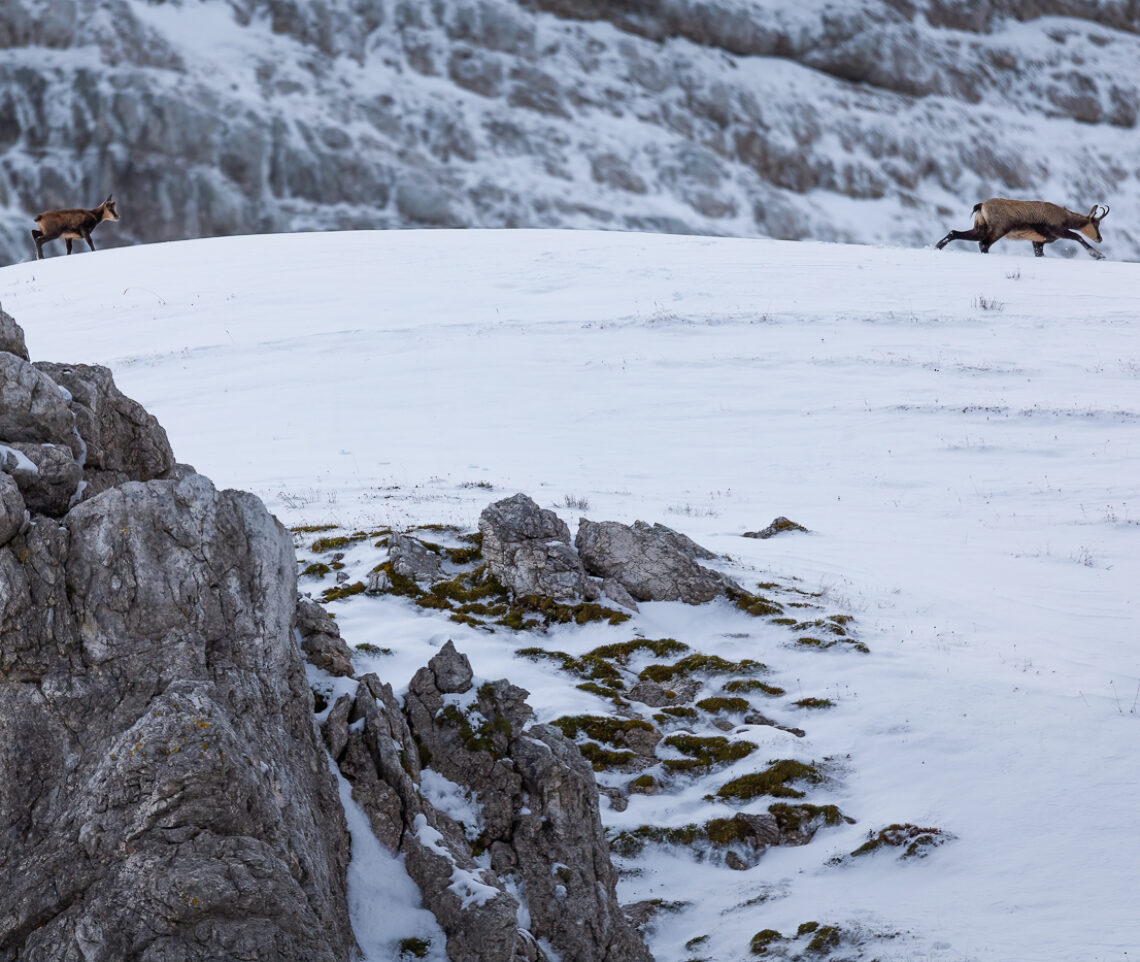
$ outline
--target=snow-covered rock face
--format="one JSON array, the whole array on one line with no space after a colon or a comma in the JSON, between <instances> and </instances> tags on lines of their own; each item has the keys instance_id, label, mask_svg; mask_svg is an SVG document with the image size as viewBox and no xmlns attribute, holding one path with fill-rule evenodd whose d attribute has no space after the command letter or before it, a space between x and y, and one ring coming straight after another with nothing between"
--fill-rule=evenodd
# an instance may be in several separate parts
<instances>
[{"instance_id":1,"label":"snow-covered rock face","mask_svg":"<svg viewBox=\"0 0 1140 962\"><path fill-rule=\"evenodd\" d=\"M1041 197L1084 211L1097 202L1113 206L1103 246L1115 258L1140 258L1140 232L1128 222L1140 191L1132 141L1137 117L1140 16L1127 0L857 0L787 4L766 0L165 0L5 0L0 24L0 259L31 257L31 216L44 208L92 204L113 189L124 219L98 246L258 231L418 226L595 227L925 245L969 221L974 202L995 195Z\"/></svg>"}]
</instances>

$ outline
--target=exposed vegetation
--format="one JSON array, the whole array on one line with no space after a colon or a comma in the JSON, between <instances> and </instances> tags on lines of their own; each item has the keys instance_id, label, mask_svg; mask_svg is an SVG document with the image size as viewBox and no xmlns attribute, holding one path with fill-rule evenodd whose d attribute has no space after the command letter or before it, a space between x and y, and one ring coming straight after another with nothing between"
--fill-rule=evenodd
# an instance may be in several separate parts
<instances>
[{"instance_id":1,"label":"exposed vegetation","mask_svg":"<svg viewBox=\"0 0 1140 962\"><path fill-rule=\"evenodd\" d=\"M692 766L681 760L667 760L663 763L665 768L672 771L683 771L695 766L709 771L715 765L732 763L746 757L755 750L756 745L745 741L731 741L723 736L701 737L689 734L677 734L665 737L664 744L675 749L685 755L696 764Z\"/></svg>"},{"instance_id":2,"label":"exposed vegetation","mask_svg":"<svg viewBox=\"0 0 1140 962\"><path fill-rule=\"evenodd\" d=\"M750 703L744 698L734 697L715 696L697 701L696 707L711 714L732 713L741 713L749 711L751 707Z\"/></svg>"},{"instance_id":3,"label":"exposed vegetation","mask_svg":"<svg viewBox=\"0 0 1140 962\"><path fill-rule=\"evenodd\" d=\"M745 800L765 795L781 798L803 798L805 793L790 787L789 783L805 781L814 784L822 781L823 776L815 766L789 759L773 762L764 772L751 773L732 780L721 787L716 794L717 798Z\"/></svg>"},{"instance_id":4,"label":"exposed vegetation","mask_svg":"<svg viewBox=\"0 0 1140 962\"><path fill-rule=\"evenodd\" d=\"M664 684L676 678L697 674L757 674L767 671L767 665L747 658L736 663L714 655L693 653L670 665L655 664L649 666L640 672L639 678Z\"/></svg>"},{"instance_id":5,"label":"exposed vegetation","mask_svg":"<svg viewBox=\"0 0 1140 962\"><path fill-rule=\"evenodd\" d=\"M926 857L930 850L943 844L954 836L938 828L924 828L908 823L903 824L895 823L875 833L869 833L868 840L850 854L855 857L871 854L885 848L903 849L899 856L901 859Z\"/></svg>"},{"instance_id":6,"label":"exposed vegetation","mask_svg":"<svg viewBox=\"0 0 1140 962\"><path fill-rule=\"evenodd\" d=\"M365 585L361 582L354 582L341 585L324 590L321 595L323 601L330 602L346 598L365 592Z\"/></svg>"}]
</instances>

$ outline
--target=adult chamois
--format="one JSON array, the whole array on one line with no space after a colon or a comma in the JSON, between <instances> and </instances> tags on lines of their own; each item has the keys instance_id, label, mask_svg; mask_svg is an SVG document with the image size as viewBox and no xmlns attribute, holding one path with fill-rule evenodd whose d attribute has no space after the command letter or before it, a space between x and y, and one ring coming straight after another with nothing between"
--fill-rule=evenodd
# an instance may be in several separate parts
<instances>
[{"instance_id":1,"label":"adult chamois","mask_svg":"<svg viewBox=\"0 0 1140 962\"><path fill-rule=\"evenodd\" d=\"M1081 234L1098 243L1102 241L1098 223L1109 213L1110 207L1095 205L1086 216L1051 203L1040 201L1023 201L1000 198L991 198L974 206L974 228L966 231L952 230L936 244L938 250L953 240L978 241L981 253L988 253L991 246L1003 237L1032 241L1036 257L1044 257L1044 245L1062 239L1076 240L1096 259L1103 259L1104 255L1089 244Z\"/></svg>"},{"instance_id":2,"label":"adult chamois","mask_svg":"<svg viewBox=\"0 0 1140 962\"><path fill-rule=\"evenodd\" d=\"M84 239L92 251L96 250L91 237L92 231L103 221L119 221L119 216L111 194L104 202L92 210L82 209L50 210L39 214L35 219L38 229L31 231L37 250L37 259L43 259L43 243L62 237L65 239L66 252L69 256L72 252L72 242L76 239Z\"/></svg>"}]
</instances>

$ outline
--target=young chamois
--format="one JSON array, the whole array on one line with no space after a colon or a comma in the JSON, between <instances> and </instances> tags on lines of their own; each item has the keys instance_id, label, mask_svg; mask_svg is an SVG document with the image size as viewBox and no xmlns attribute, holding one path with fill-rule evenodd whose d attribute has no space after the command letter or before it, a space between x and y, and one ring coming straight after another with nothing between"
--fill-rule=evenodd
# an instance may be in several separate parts
<instances>
[{"instance_id":1,"label":"young chamois","mask_svg":"<svg viewBox=\"0 0 1140 962\"><path fill-rule=\"evenodd\" d=\"M941 249L952 240L978 241L981 253L988 253L991 246L1003 237L1032 241L1036 257L1044 257L1044 245L1060 239L1076 240L1096 259L1103 259L1104 255L1089 244L1081 234L1098 243L1102 241L1098 223L1109 213L1110 207L1095 205L1086 216L1051 203L1039 201L1022 201L999 198L992 198L974 206L974 228L967 231L952 230L936 244L937 249Z\"/></svg>"},{"instance_id":2,"label":"young chamois","mask_svg":"<svg viewBox=\"0 0 1140 962\"><path fill-rule=\"evenodd\" d=\"M119 221L119 216L111 195L94 210L80 209L54 210L45 211L36 217L37 229L31 231L37 250L37 259L43 259L43 243L62 237L65 239L66 252L69 256L72 252L72 242L76 239L85 240L92 251L96 250L91 237L92 231L103 221Z\"/></svg>"}]
</instances>

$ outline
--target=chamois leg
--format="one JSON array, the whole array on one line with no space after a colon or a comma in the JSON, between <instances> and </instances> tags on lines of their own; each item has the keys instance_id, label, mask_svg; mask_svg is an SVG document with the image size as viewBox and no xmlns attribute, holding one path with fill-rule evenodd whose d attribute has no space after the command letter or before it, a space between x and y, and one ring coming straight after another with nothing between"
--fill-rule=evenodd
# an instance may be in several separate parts
<instances>
[{"instance_id":1,"label":"chamois leg","mask_svg":"<svg viewBox=\"0 0 1140 962\"><path fill-rule=\"evenodd\" d=\"M96 249L92 239L89 231L85 232L83 236L92 252Z\"/></svg>"},{"instance_id":2,"label":"chamois leg","mask_svg":"<svg viewBox=\"0 0 1140 962\"><path fill-rule=\"evenodd\" d=\"M1060 239L1067 239L1074 240L1081 244L1089 253L1093 257L1098 260L1104 259L1105 255L1092 246L1078 233L1071 230L1067 230L1057 234L1056 237Z\"/></svg>"},{"instance_id":3,"label":"chamois leg","mask_svg":"<svg viewBox=\"0 0 1140 962\"><path fill-rule=\"evenodd\" d=\"M43 239L43 232L37 229L33 229L31 234L36 245L37 253L37 259L43 259L42 247Z\"/></svg>"},{"instance_id":4,"label":"chamois leg","mask_svg":"<svg viewBox=\"0 0 1140 962\"><path fill-rule=\"evenodd\" d=\"M945 245L954 240L977 241L982 242L986 235L985 228L976 227L970 230L964 231L952 230L936 244L936 249L941 250Z\"/></svg>"},{"instance_id":5,"label":"chamois leg","mask_svg":"<svg viewBox=\"0 0 1140 962\"><path fill-rule=\"evenodd\" d=\"M1033 241L1034 257L1044 257L1044 242Z\"/></svg>"},{"instance_id":6,"label":"chamois leg","mask_svg":"<svg viewBox=\"0 0 1140 962\"><path fill-rule=\"evenodd\" d=\"M65 238L66 250L67 256L72 254L72 238Z\"/></svg>"}]
</instances>

